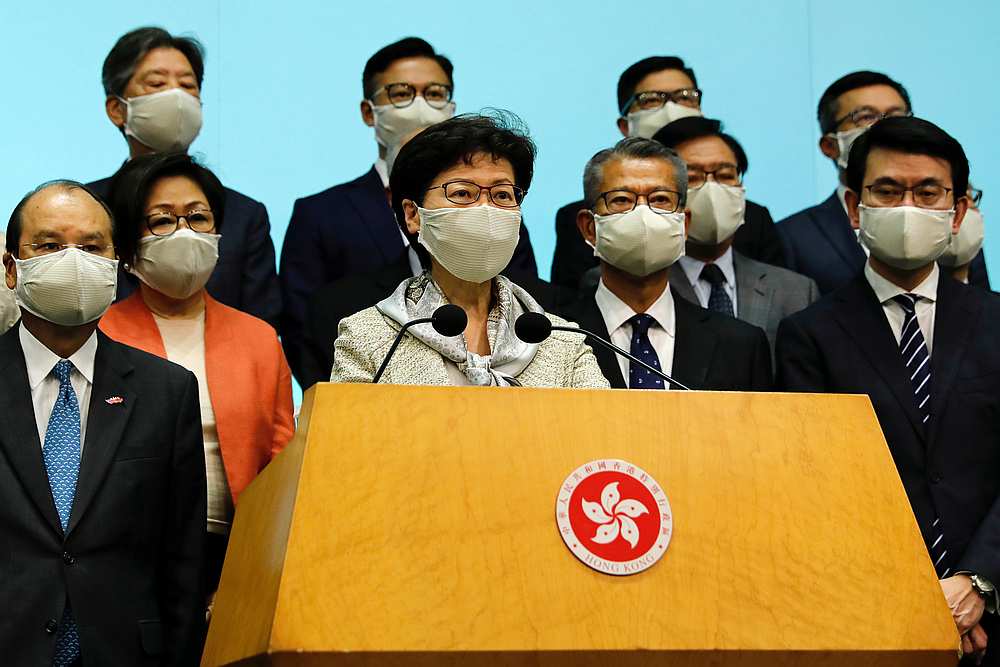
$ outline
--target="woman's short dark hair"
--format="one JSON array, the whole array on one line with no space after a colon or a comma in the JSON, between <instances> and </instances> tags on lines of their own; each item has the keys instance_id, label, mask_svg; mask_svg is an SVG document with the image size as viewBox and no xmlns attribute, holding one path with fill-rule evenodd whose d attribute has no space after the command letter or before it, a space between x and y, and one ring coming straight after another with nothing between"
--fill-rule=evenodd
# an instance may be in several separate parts
<instances>
[{"instance_id":1,"label":"woman's short dark hair","mask_svg":"<svg viewBox=\"0 0 1000 667\"><path fill-rule=\"evenodd\" d=\"M196 182L204 193L215 219L216 233L221 233L224 218L225 198L225 188L213 172L198 163L188 155L180 153L155 153L133 158L124 164L112 178L109 188L108 201L117 224L115 228L115 246L121 262L134 266L136 249L145 224L146 206L150 191L157 181L165 177L184 176Z\"/></svg>"},{"instance_id":2,"label":"woman's short dark hair","mask_svg":"<svg viewBox=\"0 0 1000 667\"><path fill-rule=\"evenodd\" d=\"M160 27L142 27L125 34L115 44L104 61L102 71L102 82L106 96L123 96L128 83L140 61L151 51L158 48L171 48L180 51L188 60L194 73L199 89L202 85L204 72L204 48L198 40L192 37L175 36Z\"/></svg>"},{"instance_id":3,"label":"woman's short dark hair","mask_svg":"<svg viewBox=\"0 0 1000 667\"><path fill-rule=\"evenodd\" d=\"M464 114L426 128L405 144L401 149L394 163L390 178L390 189L392 196L392 207L398 224L425 266L429 266L429 253L417 243L417 235L409 233L406 228L402 202L408 199L422 206L427 191L433 181L443 172L461 163L471 165L475 156L483 154L491 156L494 160L507 159L513 167L515 185L527 192L532 180L536 148L522 122L510 112L495 111L488 114Z\"/></svg>"},{"instance_id":4,"label":"woman's short dark hair","mask_svg":"<svg viewBox=\"0 0 1000 667\"><path fill-rule=\"evenodd\" d=\"M917 155L926 155L947 161L951 168L953 194L956 199L965 195L968 187L969 165L966 155L960 143L936 125L926 120L914 117L890 117L879 121L855 140L850 150L846 174L848 187L860 196L862 192L868 156L873 148L882 148Z\"/></svg>"},{"instance_id":5,"label":"woman's short dark hair","mask_svg":"<svg viewBox=\"0 0 1000 667\"><path fill-rule=\"evenodd\" d=\"M736 139L722 130L722 125L720 121L697 116L691 116L676 120L663 127L654 134L653 139L668 147L676 150L679 145L691 140L706 137L719 137L732 151L736 159L736 164L740 175L745 174L748 168L748 159L744 150Z\"/></svg>"}]
</instances>

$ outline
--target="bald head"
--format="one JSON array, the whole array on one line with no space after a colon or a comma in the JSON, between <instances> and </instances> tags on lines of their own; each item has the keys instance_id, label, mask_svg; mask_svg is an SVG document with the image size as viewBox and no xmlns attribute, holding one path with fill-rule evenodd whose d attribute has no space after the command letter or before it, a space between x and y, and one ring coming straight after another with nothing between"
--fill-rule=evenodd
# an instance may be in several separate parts
<instances>
[{"instance_id":1,"label":"bald head","mask_svg":"<svg viewBox=\"0 0 1000 667\"><path fill-rule=\"evenodd\" d=\"M6 250L16 257L20 257L19 250L26 244L52 242L56 243L91 244L113 246L113 221L111 213L106 204L88 188L80 183L68 180L46 182L25 195L12 212L6 232Z\"/></svg>"}]
</instances>

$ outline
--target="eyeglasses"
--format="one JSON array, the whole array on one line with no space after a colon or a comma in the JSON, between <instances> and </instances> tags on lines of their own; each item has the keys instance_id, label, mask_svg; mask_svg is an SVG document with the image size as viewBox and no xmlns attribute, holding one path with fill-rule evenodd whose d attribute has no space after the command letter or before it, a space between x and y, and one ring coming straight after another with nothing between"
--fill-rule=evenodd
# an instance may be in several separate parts
<instances>
[{"instance_id":1,"label":"eyeglasses","mask_svg":"<svg viewBox=\"0 0 1000 667\"><path fill-rule=\"evenodd\" d=\"M936 184L926 184L918 185L912 188L904 188L900 186L891 184L878 184L865 186L874 204L881 206L896 206L902 203L907 192L912 193L915 205L921 208L940 209L945 204L948 195L953 190Z\"/></svg>"},{"instance_id":2,"label":"eyeglasses","mask_svg":"<svg viewBox=\"0 0 1000 667\"><path fill-rule=\"evenodd\" d=\"M699 108L702 96L702 90L695 88L686 88L673 91L645 91L634 94L626 103L621 110L623 116L634 106L638 110L652 110L662 108L668 101L694 108Z\"/></svg>"},{"instance_id":3,"label":"eyeglasses","mask_svg":"<svg viewBox=\"0 0 1000 667\"><path fill-rule=\"evenodd\" d=\"M90 254L102 255L109 249L113 249L112 245L90 244L81 244L46 242L44 243L37 243L21 244L20 247L30 247L36 255L42 255L51 254L69 248L75 248Z\"/></svg>"},{"instance_id":4,"label":"eyeglasses","mask_svg":"<svg viewBox=\"0 0 1000 667\"><path fill-rule=\"evenodd\" d=\"M855 109L835 122L835 127L839 127L844 122L849 119L856 125L862 127L868 127L885 118L902 117L910 117L914 114L910 110L898 109L892 109L886 112L881 112L871 107L866 106Z\"/></svg>"},{"instance_id":5,"label":"eyeglasses","mask_svg":"<svg viewBox=\"0 0 1000 667\"><path fill-rule=\"evenodd\" d=\"M976 208L978 208L981 202L983 195L983 190L970 187L969 190L969 195L971 200Z\"/></svg>"},{"instance_id":6,"label":"eyeglasses","mask_svg":"<svg viewBox=\"0 0 1000 667\"><path fill-rule=\"evenodd\" d=\"M450 103L452 96L451 87L443 84L430 84L424 87L422 91L418 91L416 87L408 83L391 83L374 92L373 99L380 91L385 91L389 103L396 108L405 108L411 105L419 93L432 108L442 109Z\"/></svg>"},{"instance_id":7,"label":"eyeglasses","mask_svg":"<svg viewBox=\"0 0 1000 667\"><path fill-rule=\"evenodd\" d=\"M214 214L210 209L189 211L186 215L178 216L168 212L155 212L147 215L145 219L147 227L154 236L168 236L176 232L181 220L185 221L188 228L195 232L202 233L212 233L215 229Z\"/></svg>"},{"instance_id":8,"label":"eyeglasses","mask_svg":"<svg viewBox=\"0 0 1000 667\"><path fill-rule=\"evenodd\" d=\"M630 212L636 207L641 199L645 199L648 206L658 213L667 214L676 212L681 207L681 194L675 191L666 189L659 189L643 194L621 189L604 192L598 196L598 200L603 200L608 211L613 214Z\"/></svg>"},{"instance_id":9,"label":"eyeglasses","mask_svg":"<svg viewBox=\"0 0 1000 667\"><path fill-rule=\"evenodd\" d=\"M522 189L512 184L503 183L491 186L484 186L468 181L457 180L448 182L444 184L428 188L428 192L439 188L443 189L446 199L453 203L461 205L471 205L478 202L483 191L487 192L490 202L498 207L507 208L513 208L519 206L523 200L526 192Z\"/></svg>"},{"instance_id":10,"label":"eyeglasses","mask_svg":"<svg viewBox=\"0 0 1000 667\"><path fill-rule=\"evenodd\" d=\"M740 186L742 183L742 178L737 165L729 163L719 165L713 170L704 170L688 167L688 180L689 188L697 189L702 186L708 181L710 175L714 181L720 184L730 186Z\"/></svg>"}]
</instances>

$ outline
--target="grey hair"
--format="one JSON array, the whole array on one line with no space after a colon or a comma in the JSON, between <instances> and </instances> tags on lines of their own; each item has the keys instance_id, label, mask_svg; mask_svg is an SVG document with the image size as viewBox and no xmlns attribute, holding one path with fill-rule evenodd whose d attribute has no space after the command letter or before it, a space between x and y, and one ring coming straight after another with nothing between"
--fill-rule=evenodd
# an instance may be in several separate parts
<instances>
[{"instance_id":1,"label":"grey hair","mask_svg":"<svg viewBox=\"0 0 1000 667\"><path fill-rule=\"evenodd\" d=\"M37 195L51 188L59 188L67 191L82 190L101 205L108 217L114 232L114 217L108 205L88 186L76 181L68 179L56 179L45 182L28 192L19 202L14 209L9 219L6 234L5 250L14 256L18 257L18 250L23 222L24 210L30 201Z\"/></svg>"},{"instance_id":2,"label":"grey hair","mask_svg":"<svg viewBox=\"0 0 1000 667\"><path fill-rule=\"evenodd\" d=\"M635 158L640 159L657 158L669 162L673 167L675 186L680 194L680 202L682 207L686 205L688 182L686 164L674 150L654 140L640 137L629 137L621 140L611 148L599 151L590 159L585 168L583 178L583 186L587 205L593 207L601 193L604 166L613 159Z\"/></svg>"}]
</instances>

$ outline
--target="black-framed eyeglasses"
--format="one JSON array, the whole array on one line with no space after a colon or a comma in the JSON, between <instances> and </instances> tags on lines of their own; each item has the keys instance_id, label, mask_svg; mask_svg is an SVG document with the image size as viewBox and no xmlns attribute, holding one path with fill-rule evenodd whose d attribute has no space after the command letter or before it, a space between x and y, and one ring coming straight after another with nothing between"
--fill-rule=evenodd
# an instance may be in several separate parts
<instances>
[{"instance_id":1,"label":"black-framed eyeglasses","mask_svg":"<svg viewBox=\"0 0 1000 667\"><path fill-rule=\"evenodd\" d=\"M185 221L188 228L197 233L211 233L215 231L215 221L213 212L208 209L192 210L185 215L178 216L168 212L156 212L149 214L145 217L146 226L154 236L168 236L176 232L181 220Z\"/></svg>"},{"instance_id":2,"label":"black-framed eyeglasses","mask_svg":"<svg viewBox=\"0 0 1000 667\"><path fill-rule=\"evenodd\" d=\"M50 254L70 248L75 248L90 254L102 255L109 249L113 249L113 245L105 244L87 243L83 244L47 242L35 243L22 244L18 247L28 247L32 249L36 255L43 255Z\"/></svg>"},{"instance_id":3,"label":"black-framed eyeglasses","mask_svg":"<svg viewBox=\"0 0 1000 667\"><path fill-rule=\"evenodd\" d=\"M624 117L633 106L638 110L653 110L661 108L668 102L672 102L693 108L700 108L702 92L699 88L685 88L672 91L644 91L635 93L626 103L620 111Z\"/></svg>"},{"instance_id":4,"label":"black-framed eyeglasses","mask_svg":"<svg viewBox=\"0 0 1000 667\"><path fill-rule=\"evenodd\" d=\"M624 189L605 191L598 195L597 200L603 200L609 213L613 214L630 212L644 199L647 205L656 212L664 214L674 213L681 208L681 193L667 189L658 189L645 193L638 193Z\"/></svg>"},{"instance_id":5,"label":"black-framed eyeglasses","mask_svg":"<svg viewBox=\"0 0 1000 667\"><path fill-rule=\"evenodd\" d=\"M864 106L853 110L841 118L835 121L835 127L839 127L844 122L849 119L856 125L862 127L868 127L885 118L898 117L910 117L913 115L912 111L904 109L891 109L886 112L881 112L869 106Z\"/></svg>"},{"instance_id":6,"label":"black-framed eyeglasses","mask_svg":"<svg viewBox=\"0 0 1000 667\"><path fill-rule=\"evenodd\" d=\"M899 205L904 201L906 192L912 193L914 203L917 207L932 209L940 208L947 198L952 189L936 184L923 184L908 188L893 184L884 183L865 186L871 198L872 202L880 206L890 207Z\"/></svg>"},{"instance_id":7,"label":"black-framed eyeglasses","mask_svg":"<svg viewBox=\"0 0 1000 667\"><path fill-rule=\"evenodd\" d=\"M733 186L738 186L742 185L742 176L737 165L731 163L719 164L714 170L704 170L688 166L688 182L689 188L696 189L704 185L709 179L709 175L716 182L722 185Z\"/></svg>"},{"instance_id":8,"label":"black-framed eyeglasses","mask_svg":"<svg viewBox=\"0 0 1000 667\"><path fill-rule=\"evenodd\" d=\"M490 186L482 186L471 181L457 180L431 187L427 191L443 188L446 199L453 203L461 205L472 205L478 202L483 191L487 192L489 200L495 206L505 208L513 208L519 206L527 193L519 187L508 183L503 183Z\"/></svg>"},{"instance_id":9,"label":"black-framed eyeglasses","mask_svg":"<svg viewBox=\"0 0 1000 667\"><path fill-rule=\"evenodd\" d=\"M982 201L983 194L983 190L971 187L969 189L969 196L972 202L977 209Z\"/></svg>"},{"instance_id":10,"label":"black-framed eyeglasses","mask_svg":"<svg viewBox=\"0 0 1000 667\"><path fill-rule=\"evenodd\" d=\"M419 91L416 87L408 83L398 82L387 84L373 93L373 99L380 92L384 91L390 104L396 108L405 108L411 105L419 94L432 108L443 109L452 101L452 89L448 85L436 83L429 84Z\"/></svg>"}]
</instances>

